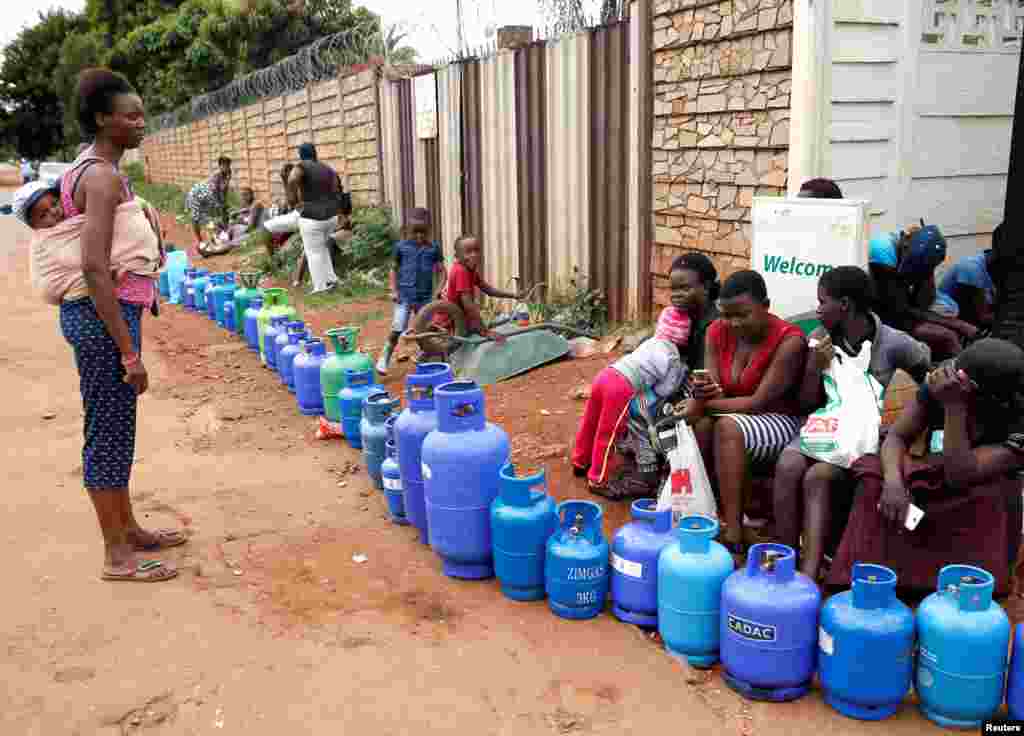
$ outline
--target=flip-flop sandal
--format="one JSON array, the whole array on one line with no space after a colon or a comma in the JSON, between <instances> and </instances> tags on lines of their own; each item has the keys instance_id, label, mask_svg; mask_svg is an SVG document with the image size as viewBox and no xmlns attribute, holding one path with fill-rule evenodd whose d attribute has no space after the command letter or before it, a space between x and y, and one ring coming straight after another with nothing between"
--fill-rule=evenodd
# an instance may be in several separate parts
<instances>
[{"instance_id":1,"label":"flip-flop sandal","mask_svg":"<svg viewBox=\"0 0 1024 736\"><path fill-rule=\"evenodd\" d=\"M173 579L179 574L177 569L168 567L158 560L146 560L138 563L134 569L124 573L117 573L104 569L101 578L106 581L122 581L151 583Z\"/></svg>"},{"instance_id":2,"label":"flip-flop sandal","mask_svg":"<svg viewBox=\"0 0 1024 736\"><path fill-rule=\"evenodd\" d=\"M182 531L173 529L159 529L149 532L154 536L156 541L148 545L135 545L136 551L151 551L174 548L188 543L188 538Z\"/></svg>"}]
</instances>

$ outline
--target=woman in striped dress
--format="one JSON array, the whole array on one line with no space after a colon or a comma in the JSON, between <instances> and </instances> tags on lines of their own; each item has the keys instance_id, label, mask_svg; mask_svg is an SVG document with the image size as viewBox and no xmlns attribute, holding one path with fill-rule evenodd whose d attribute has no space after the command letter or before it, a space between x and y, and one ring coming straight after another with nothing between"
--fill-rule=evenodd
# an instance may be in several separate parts
<instances>
[{"instance_id":1,"label":"woman in striped dress","mask_svg":"<svg viewBox=\"0 0 1024 736\"><path fill-rule=\"evenodd\" d=\"M723 528L722 541L737 557L745 554L742 539L743 494L752 467L771 467L784 449L798 433L801 425L798 396L806 353L806 340L798 327L770 313L766 284L760 274L753 271L741 271L732 275L722 286L719 304L721 317L708 330L706 341L706 377L695 376L693 382L694 398L688 401L685 409L688 422L693 424L708 470L714 469L721 500Z\"/></svg>"}]
</instances>

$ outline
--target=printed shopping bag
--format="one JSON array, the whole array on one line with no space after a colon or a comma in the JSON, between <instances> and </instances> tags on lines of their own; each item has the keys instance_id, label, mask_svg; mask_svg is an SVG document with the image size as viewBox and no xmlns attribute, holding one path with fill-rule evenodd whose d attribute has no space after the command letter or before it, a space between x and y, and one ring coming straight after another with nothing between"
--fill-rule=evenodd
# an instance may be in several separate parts
<instances>
[{"instance_id":1,"label":"printed shopping bag","mask_svg":"<svg viewBox=\"0 0 1024 736\"><path fill-rule=\"evenodd\" d=\"M883 388L868 371L872 344L865 342L857 356L852 358L838 351L824 376L824 385L827 397L826 405L809 416L800 432L800 451L810 457L848 470L860 457L878 452Z\"/></svg>"},{"instance_id":2,"label":"printed shopping bag","mask_svg":"<svg viewBox=\"0 0 1024 736\"><path fill-rule=\"evenodd\" d=\"M676 440L675 447L669 450L670 474L660 493L657 507L659 511L671 508L673 512L673 523L677 524L681 517L698 514L717 519L717 506L694 433L685 421L679 421L675 428Z\"/></svg>"}]
</instances>

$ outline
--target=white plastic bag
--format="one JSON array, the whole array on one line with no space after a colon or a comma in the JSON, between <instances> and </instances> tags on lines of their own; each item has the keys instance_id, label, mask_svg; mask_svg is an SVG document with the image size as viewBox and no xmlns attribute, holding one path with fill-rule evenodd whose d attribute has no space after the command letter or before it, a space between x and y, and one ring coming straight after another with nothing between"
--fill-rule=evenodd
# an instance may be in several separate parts
<instances>
[{"instance_id":1,"label":"white plastic bag","mask_svg":"<svg viewBox=\"0 0 1024 736\"><path fill-rule=\"evenodd\" d=\"M679 421L675 428L676 440L675 447L669 450L670 474L660 493L657 507L659 511L671 508L673 512L673 523L677 524L682 517L690 515L702 515L717 519L717 506L694 433L685 421Z\"/></svg>"},{"instance_id":2,"label":"white plastic bag","mask_svg":"<svg viewBox=\"0 0 1024 736\"><path fill-rule=\"evenodd\" d=\"M824 377L827 405L809 416L800 433L800 449L803 455L847 469L862 456L877 453L879 446L883 388L868 371L871 354L871 344L866 341L857 357L851 357L837 352Z\"/></svg>"}]
</instances>

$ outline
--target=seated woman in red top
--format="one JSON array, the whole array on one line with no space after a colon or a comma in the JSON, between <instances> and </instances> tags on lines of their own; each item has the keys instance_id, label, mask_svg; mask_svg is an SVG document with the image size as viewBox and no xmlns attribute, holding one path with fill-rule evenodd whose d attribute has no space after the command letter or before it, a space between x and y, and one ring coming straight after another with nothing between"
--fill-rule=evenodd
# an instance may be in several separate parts
<instances>
[{"instance_id":1,"label":"seated woman in red top","mask_svg":"<svg viewBox=\"0 0 1024 736\"><path fill-rule=\"evenodd\" d=\"M721 318L710 327L706 339L706 374L694 375L693 398L686 403L687 421L693 425L709 473L714 469L720 496L723 527L722 541L734 555L743 555L742 532L743 493L748 480L750 465L771 465L799 431L801 424L798 406L798 394L806 350L806 341L800 329L770 313L766 284L760 274L750 270L734 273L722 287L719 304Z\"/></svg>"}]
</instances>

